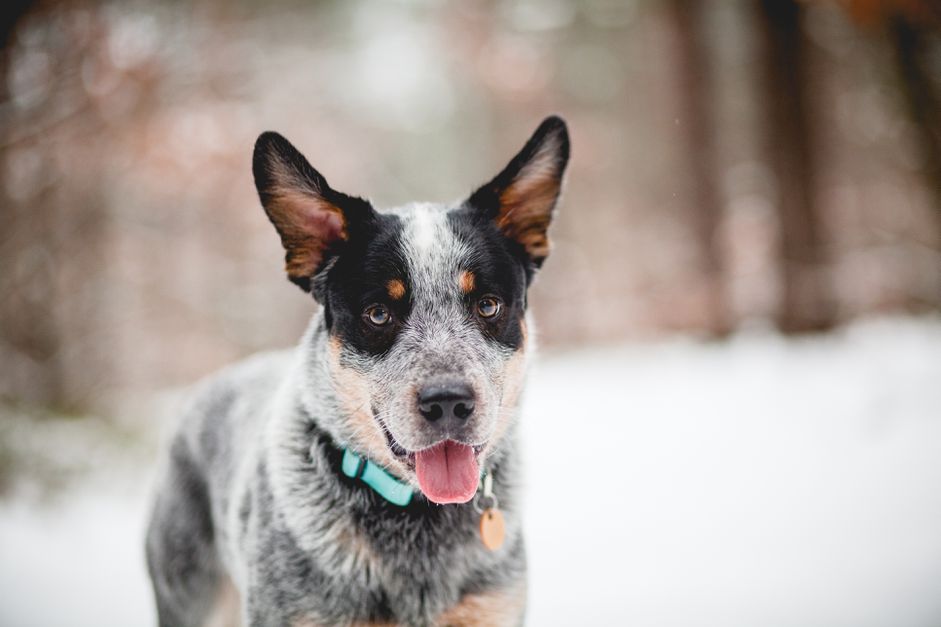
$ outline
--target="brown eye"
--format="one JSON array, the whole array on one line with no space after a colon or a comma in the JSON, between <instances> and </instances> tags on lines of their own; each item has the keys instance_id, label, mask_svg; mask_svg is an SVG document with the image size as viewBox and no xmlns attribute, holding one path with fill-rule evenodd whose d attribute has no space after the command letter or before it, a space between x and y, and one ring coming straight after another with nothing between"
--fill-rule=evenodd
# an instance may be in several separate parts
<instances>
[{"instance_id":1,"label":"brown eye","mask_svg":"<svg viewBox=\"0 0 941 627\"><path fill-rule=\"evenodd\" d=\"M477 304L477 311L480 316L484 318L491 318L496 316L501 310L501 304L499 300L494 297L484 297L479 300Z\"/></svg>"},{"instance_id":2,"label":"brown eye","mask_svg":"<svg viewBox=\"0 0 941 627\"><path fill-rule=\"evenodd\" d=\"M373 305L366 309L364 315L370 323L376 326L382 326L387 324L391 319L391 314L385 306L381 305Z\"/></svg>"}]
</instances>

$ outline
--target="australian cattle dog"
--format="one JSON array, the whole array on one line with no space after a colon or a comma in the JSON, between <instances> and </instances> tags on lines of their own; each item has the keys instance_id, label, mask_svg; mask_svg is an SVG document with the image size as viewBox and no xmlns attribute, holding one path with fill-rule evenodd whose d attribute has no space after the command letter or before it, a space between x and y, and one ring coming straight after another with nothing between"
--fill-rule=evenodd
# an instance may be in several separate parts
<instances>
[{"instance_id":1,"label":"australian cattle dog","mask_svg":"<svg viewBox=\"0 0 941 627\"><path fill-rule=\"evenodd\" d=\"M321 304L295 350L260 355L226 369L198 386L184 410L159 476L145 548L161 627L240 624L253 626L390 625L522 625L526 602L526 566L518 499L521 472L517 441L518 404L533 340L526 292L549 252L547 232L557 204L569 153L568 129L561 118L549 117L497 177L457 204L416 203L382 210L366 200L336 191L283 136L268 131L254 145L253 171L259 198L285 249L287 277Z\"/></svg>"}]
</instances>

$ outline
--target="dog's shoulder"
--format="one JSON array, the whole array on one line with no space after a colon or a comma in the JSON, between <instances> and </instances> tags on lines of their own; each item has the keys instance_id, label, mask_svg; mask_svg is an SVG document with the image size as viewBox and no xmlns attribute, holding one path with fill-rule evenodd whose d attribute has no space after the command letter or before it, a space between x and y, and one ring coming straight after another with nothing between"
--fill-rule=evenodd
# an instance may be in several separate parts
<instances>
[{"instance_id":1,"label":"dog's shoulder","mask_svg":"<svg viewBox=\"0 0 941 627\"><path fill-rule=\"evenodd\" d=\"M198 462L208 474L217 466L230 466L231 462L250 439L250 435L258 432L277 391L287 377L294 362L294 350L259 353L228 366L208 376L189 389L175 416L176 421L171 430L168 447L171 458L184 455Z\"/></svg>"}]
</instances>

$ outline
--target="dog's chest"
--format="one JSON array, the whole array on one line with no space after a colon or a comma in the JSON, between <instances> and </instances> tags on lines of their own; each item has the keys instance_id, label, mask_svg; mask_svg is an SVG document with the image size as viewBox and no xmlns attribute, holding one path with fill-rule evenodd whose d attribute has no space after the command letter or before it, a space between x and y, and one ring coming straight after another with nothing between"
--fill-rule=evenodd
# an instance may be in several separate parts
<instances>
[{"instance_id":1,"label":"dog's chest","mask_svg":"<svg viewBox=\"0 0 941 627\"><path fill-rule=\"evenodd\" d=\"M480 542L473 522L477 517L473 511L447 511L431 519L402 516L361 518L343 528L332 560L333 576L337 581L355 581L361 589L362 598L371 600L364 617L408 619L410 623L416 624L442 613L459 602L463 591L475 584L481 570L486 570L493 557Z\"/></svg>"},{"instance_id":2,"label":"dog's chest","mask_svg":"<svg viewBox=\"0 0 941 627\"><path fill-rule=\"evenodd\" d=\"M458 606L467 593L485 588L490 577L500 581L515 553L507 547L496 553L487 550L480 540L477 524L479 517L471 506L443 508L439 506L407 511L380 504L376 508L353 511L336 508L325 508L309 519L312 523L302 539L289 531L275 518L264 521L262 539L253 552L257 559L255 581L267 582L266 589L256 589L261 611L284 598L293 598L288 616L308 624L368 624L397 623L414 625L435 624L440 616Z\"/></svg>"}]
</instances>

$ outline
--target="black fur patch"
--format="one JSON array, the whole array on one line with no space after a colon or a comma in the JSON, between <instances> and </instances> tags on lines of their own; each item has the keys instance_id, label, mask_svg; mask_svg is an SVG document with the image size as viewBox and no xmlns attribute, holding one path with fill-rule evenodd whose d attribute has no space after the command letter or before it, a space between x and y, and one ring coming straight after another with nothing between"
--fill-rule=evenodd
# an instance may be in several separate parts
<instances>
[{"instance_id":1,"label":"black fur patch","mask_svg":"<svg viewBox=\"0 0 941 627\"><path fill-rule=\"evenodd\" d=\"M401 251L402 222L396 215L376 214L369 231L362 231L345 244L335 263L325 274L323 288L323 300L327 329L334 335L363 354L378 355L385 353L392 345L411 308L410 298L393 300L388 296L387 284L392 279L399 279L405 284L407 292L409 283ZM391 323L381 327L374 326L363 317L364 310L372 304L383 304L393 313Z\"/></svg>"},{"instance_id":2,"label":"black fur patch","mask_svg":"<svg viewBox=\"0 0 941 627\"><path fill-rule=\"evenodd\" d=\"M492 221L477 207L468 204L448 214L449 225L456 235L472 252L463 269L473 272L475 279L474 290L464 296L467 309L480 326L484 336L514 350L520 347L523 341L522 320L527 306L526 290L536 269L521 245L503 235ZM504 305L503 311L491 321L474 315L477 301L485 295L498 296Z\"/></svg>"}]
</instances>

